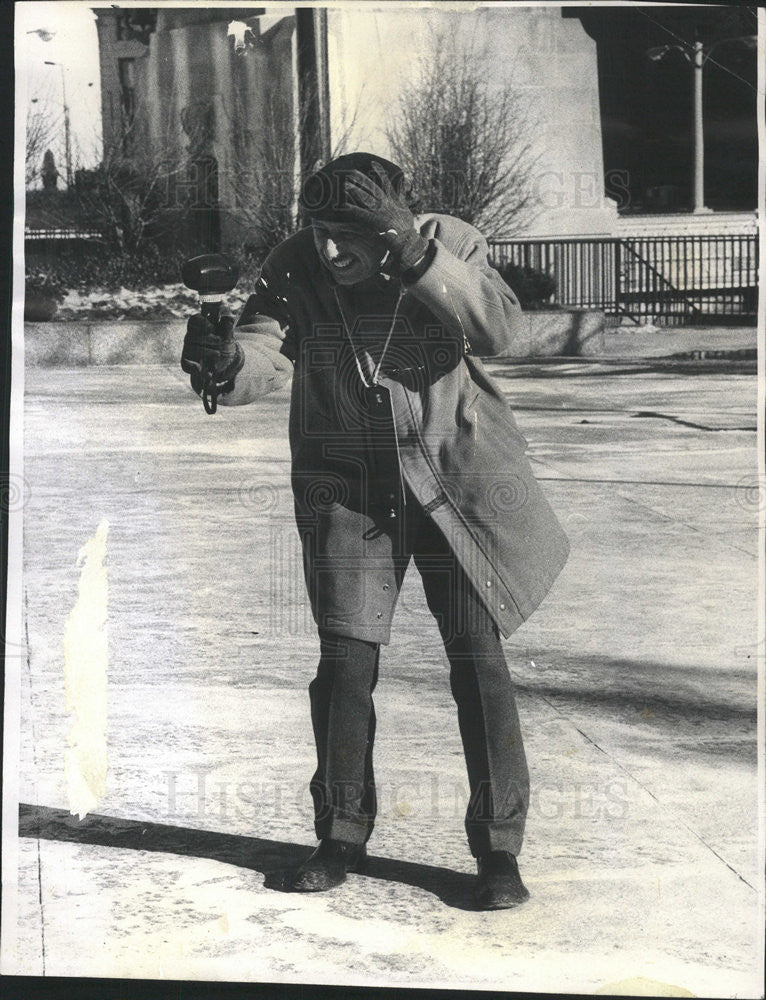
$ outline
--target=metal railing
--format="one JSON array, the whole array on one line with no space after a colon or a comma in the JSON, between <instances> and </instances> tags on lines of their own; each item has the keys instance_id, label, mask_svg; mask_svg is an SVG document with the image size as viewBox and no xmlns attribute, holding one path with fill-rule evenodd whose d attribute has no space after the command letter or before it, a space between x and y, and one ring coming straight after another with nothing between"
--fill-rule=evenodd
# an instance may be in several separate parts
<instances>
[{"instance_id":1,"label":"metal railing","mask_svg":"<svg viewBox=\"0 0 766 1000\"><path fill-rule=\"evenodd\" d=\"M608 315L657 320L669 324L709 322L724 318L741 322L755 321L757 313L758 237L754 234L730 234L666 237L578 238L540 240L534 239L490 240L490 259L498 268L507 263L544 272L555 278L556 290L550 304L604 310Z\"/></svg>"},{"instance_id":2,"label":"metal railing","mask_svg":"<svg viewBox=\"0 0 766 1000\"><path fill-rule=\"evenodd\" d=\"M100 230L74 227L31 228L27 227L24 234L25 241L69 240L78 239L101 239L103 234Z\"/></svg>"}]
</instances>

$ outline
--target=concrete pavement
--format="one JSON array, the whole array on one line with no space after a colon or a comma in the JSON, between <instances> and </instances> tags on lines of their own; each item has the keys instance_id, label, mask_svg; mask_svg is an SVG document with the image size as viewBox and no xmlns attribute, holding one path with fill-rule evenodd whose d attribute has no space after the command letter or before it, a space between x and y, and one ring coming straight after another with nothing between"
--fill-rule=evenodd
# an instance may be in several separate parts
<instances>
[{"instance_id":1,"label":"concrete pavement","mask_svg":"<svg viewBox=\"0 0 766 1000\"><path fill-rule=\"evenodd\" d=\"M22 682L21 827L17 923L3 934L3 972L477 988L549 992L637 992L647 979L656 995L757 996L761 993L756 757L756 627L758 490L754 377L730 366L623 364L560 361L538 364L497 363L491 367L515 408L538 476L573 540L570 563L542 608L505 646L517 685L534 789L521 868L533 899L518 911L479 914L469 908L472 868L462 827L466 782L444 656L412 568L381 665L376 758L382 800L369 871L333 893L306 897L279 892L279 873L302 858L314 842L307 782L314 764L306 691L319 650L304 594L288 479L286 389L249 407L207 417L176 370L163 365L27 370L25 560L28 649L17 661ZM109 767L106 792L86 820L69 817L63 758L72 721L65 707L62 635L77 593L76 555L104 517L109 521Z\"/></svg>"}]
</instances>

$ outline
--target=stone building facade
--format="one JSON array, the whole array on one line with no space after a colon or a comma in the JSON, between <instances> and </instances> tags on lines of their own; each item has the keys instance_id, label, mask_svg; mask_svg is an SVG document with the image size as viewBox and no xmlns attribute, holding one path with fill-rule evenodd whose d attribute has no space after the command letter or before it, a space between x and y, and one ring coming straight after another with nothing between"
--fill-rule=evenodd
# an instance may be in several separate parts
<instances>
[{"instance_id":1,"label":"stone building facade","mask_svg":"<svg viewBox=\"0 0 766 1000\"><path fill-rule=\"evenodd\" d=\"M385 125L396 113L400 95L410 80L410 66L419 53L429 52L440 37L463 36L478 56L490 87L511 83L528 109L535 166L532 182L537 209L526 233L543 236L609 233L616 219L616 203L605 194L596 46L577 19L565 20L560 7L488 6L470 12L436 6L424 9L365 10L355 6L331 11L328 18L331 110L337 133L355 114L362 145L386 150Z\"/></svg>"},{"instance_id":2,"label":"stone building facade","mask_svg":"<svg viewBox=\"0 0 766 1000\"><path fill-rule=\"evenodd\" d=\"M659 107L676 101L678 123L688 114L676 82L664 97L646 57L646 46L665 37L661 23L646 31L635 15L622 36L611 22L601 32L599 14L573 8L489 5L471 10L442 7L366 7L355 4L324 8L322 81L328 95L329 149L345 136L348 146L390 154L385 127L397 113L400 96L411 85L414 63L442 35L470 39L490 87L512 83L529 112L535 166L532 181L537 210L522 235L541 237L618 235L627 222L617 214L642 206L637 180L646 190L644 213L657 208L650 200L654 187L663 192L664 148L683 147L682 128L677 124L663 146L658 137L641 135L641 102L632 112L625 102L645 77ZM141 152L181 154L191 161L190 172L183 183L202 206L218 205L207 235L214 241L240 240L255 226L264 242L281 220L266 218L271 203L283 214L293 212L300 132L296 17L293 8L98 8L97 12L101 64L104 146L123 141L127 130ZM749 178L756 170L745 155L740 164ZM627 145L616 142L625 131L634 137ZM753 114L739 128L754 131ZM624 67L635 69L621 84ZM724 164L736 162L729 148ZM610 93L599 94L599 78ZM701 221L707 230L717 222ZM612 11L613 20L626 12ZM682 163L679 177L689 172Z\"/></svg>"},{"instance_id":3,"label":"stone building facade","mask_svg":"<svg viewBox=\"0 0 766 1000\"><path fill-rule=\"evenodd\" d=\"M196 242L213 246L247 241L262 178L252 167L259 162L270 184L275 184L285 211L292 211L289 191L285 196L278 171L293 174L295 154L295 113L293 59L294 17L264 18L262 8L202 8L106 9L96 10L101 66L104 151L120 147L125 155L167 163L166 197L195 207ZM183 162L183 171L173 168Z\"/></svg>"},{"instance_id":4,"label":"stone building facade","mask_svg":"<svg viewBox=\"0 0 766 1000\"><path fill-rule=\"evenodd\" d=\"M236 238L249 223L242 218L242 165L262 159L263 147L285 146L269 176L288 171L297 154L289 139L297 130L295 18L280 8L201 8L97 9L105 147L122 140L127 128L143 149L181 151L197 164L186 183L221 206L218 221L223 241ZM576 20L563 20L559 8L485 8L472 12L398 8L368 10L351 6L326 9L331 147L345 134L350 145L389 154L384 125L394 115L402 88L408 85L407 69L440 31L471 33L482 53L490 84L512 81L534 110L536 163L535 190L539 205L534 224L536 233L607 233L617 213L604 193L595 44ZM283 130L263 128L276 115Z\"/></svg>"}]
</instances>

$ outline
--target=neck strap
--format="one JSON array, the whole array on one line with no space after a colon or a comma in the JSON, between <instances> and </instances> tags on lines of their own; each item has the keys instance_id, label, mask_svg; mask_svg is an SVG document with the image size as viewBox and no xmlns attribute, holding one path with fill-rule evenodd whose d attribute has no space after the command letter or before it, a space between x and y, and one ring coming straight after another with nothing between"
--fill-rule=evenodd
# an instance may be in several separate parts
<instances>
[{"instance_id":1,"label":"neck strap","mask_svg":"<svg viewBox=\"0 0 766 1000\"><path fill-rule=\"evenodd\" d=\"M336 287L332 287L345 332L350 344L362 383L367 387L374 386L378 384L381 367L390 342L398 315L399 306L403 297L406 293L406 289L401 286L395 307L393 317L381 354L372 374L370 381L367 380L348 325L342 308Z\"/></svg>"}]
</instances>

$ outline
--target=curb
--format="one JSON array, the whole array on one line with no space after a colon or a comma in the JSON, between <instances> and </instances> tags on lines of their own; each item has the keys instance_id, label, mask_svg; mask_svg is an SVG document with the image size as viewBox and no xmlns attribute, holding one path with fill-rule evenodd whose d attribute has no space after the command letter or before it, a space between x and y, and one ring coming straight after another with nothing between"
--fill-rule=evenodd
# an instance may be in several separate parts
<instances>
[{"instance_id":1,"label":"curb","mask_svg":"<svg viewBox=\"0 0 766 1000\"><path fill-rule=\"evenodd\" d=\"M24 340L25 362L26 366L53 367L81 367L93 365L148 364L179 363L186 326L186 320L162 321L104 321L91 323L74 320L72 321L28 322L24 324Z\"/></svg>"},{"instance_id":2,"label":"curb","mask_svg":"<svg viewBox=\"0 0 766 1000\"><path fill-rule=\"evenodd\" d=\"M604 313L584 310L526 312L512 351L498 357L497 361L552 361L556 360L626 362L633 361L752 363L757 349L757 329L749 327L694 328L678 327L649 332L639 328L605 328ZM25 365L41 367L75 367L134 364L177 364L181 354L186 320L143 321L132 320L89 322L73 321L29 322L24 324Z\"/></svg>"},{"instance_id":3,"label":"curb","mask_svg":"<svg viewBox=\"0 0 766 1000\"><path fill-rule=\"evenodd\" d=\"M48 321L24 323L25 363L30 366L51 367L130 364L177 363L180 357L187 320L143 321L129 320L92 322L90 321ZM602 312L586 310L558 310L525 313L512 350L506 357L526 358L530 357L585 356L600 352L603 348L605 317Z\"/></svg>"}]
</instances>

